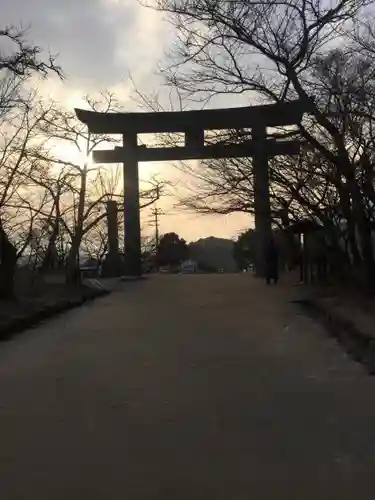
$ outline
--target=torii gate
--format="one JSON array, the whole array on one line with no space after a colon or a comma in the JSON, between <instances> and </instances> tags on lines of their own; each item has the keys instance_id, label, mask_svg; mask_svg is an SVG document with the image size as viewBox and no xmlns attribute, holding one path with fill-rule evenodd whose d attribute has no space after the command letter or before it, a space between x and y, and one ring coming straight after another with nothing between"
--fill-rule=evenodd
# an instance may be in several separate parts
<instances>
[{"instance_id":1,"label":"torii gate","mask_svg":"<svg viewBox=\"0 0 375 500\"><path fill-rule=\"evenodd\" d=\"M93 152L94 163L124 163L124 184L125 256L126 274L135 277L142 275L139 194L138 162L249 157L253 157L254 188L255 230L257 235L256 268L258 276L264 276L264 249L267 239L271 233L271 216L269 190L268 158L278 155L297 155L300 148L300 141L295 140L283 141L267 138L267 127L299 124L304 112L300 99L290 102L248 107L175 112L104 113L75 109L78 119L87 126L91 133L100 134L121 134L123 138L123 147L117 147L112 150L98 150ZM239 144L224 144L204 145L204 131L252 128L252 140L247 140ZM137 135L144 133L185 133L185 145L180 147L146 147L138 145Z\"/></svg>"}]
</instances>

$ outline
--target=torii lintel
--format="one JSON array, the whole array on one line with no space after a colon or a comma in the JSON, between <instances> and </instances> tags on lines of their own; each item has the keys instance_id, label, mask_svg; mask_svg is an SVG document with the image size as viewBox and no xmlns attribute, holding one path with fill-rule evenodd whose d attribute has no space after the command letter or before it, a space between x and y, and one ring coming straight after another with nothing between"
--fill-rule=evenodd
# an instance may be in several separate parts
<instances>
[{"instance_id":1,"label":"torii lintel","mask_svg":"<svg viewBox=\"0 0 375 500\"><path fill-rule=\"evenodd\" d=\"M297 124L301 121L304 109L300 100L255 106L217 109L206 109L189 111L135 112L126 113L120 112L110 112L104 113L79 109L75 109L77 117L81 122L87 125L90 132L99 134L154 133L183 133L195 128L208 130L251 128L260 124L271 127L276 126Z\"/></svg>"}]
</instances>

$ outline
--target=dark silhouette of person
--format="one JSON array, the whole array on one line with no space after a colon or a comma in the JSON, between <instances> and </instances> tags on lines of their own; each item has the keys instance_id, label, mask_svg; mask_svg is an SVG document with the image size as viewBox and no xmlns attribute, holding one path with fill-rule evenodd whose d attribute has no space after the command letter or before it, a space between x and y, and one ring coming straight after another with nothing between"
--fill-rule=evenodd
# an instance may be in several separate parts
<instances>
[{"instance_id":1,"label":"dark silhouette of person","mask_svg":"<svg viewBox=\"0 0 375 500\"><path fill-rule=\"evenodd\" d=\"M266 282L268 286L273 279L274 284L276 285L278 281L278 258L279 258L277 246L273 238L270 238L267 244L265 252L266 274Z\"/></svg>"}]
</instances>

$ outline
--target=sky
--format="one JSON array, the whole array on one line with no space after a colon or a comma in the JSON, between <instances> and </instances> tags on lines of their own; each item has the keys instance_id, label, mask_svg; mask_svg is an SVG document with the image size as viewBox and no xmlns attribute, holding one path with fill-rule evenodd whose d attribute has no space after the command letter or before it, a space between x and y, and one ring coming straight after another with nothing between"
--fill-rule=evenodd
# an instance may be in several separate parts
<instances>
[{"instance_id":1,"label":"sky","mask_svg":"<svg viewBox=\"0 0 375 500\"><path fill-rule=\"evenodd\" d=\"M113 91L122 102L125 109L134 110L133 89L129 74L143 92L150 93L157 93L162 89L163 81L157 74L158 63L163 63L165 51L173 42L175 34L161 14L141 6L137 0L11 0L1 4L1 26L14 25L29 28L27 39L53 54L58 54L58 63L62 68L67 78L62 82L53 78L43 82L42 92L72 108L80 105L82 96L95 93L105 89ZM159 204L166 214L161 219L161 232L175 231L189 241L208 236L232 238L252 224L251 218L243 213L229 216L199 216L172 208L176 201L173 197L168 197ZM178 186L182 173L171 166L159 164L140 164L140 179L147 179L156 172L160 178L171 180ZM149 213L143 212L143 232L147 234L152 231L147 222L150 218ZM226 102L215 102L222 107L226 106Z\"/></svg>"}]
</instances>

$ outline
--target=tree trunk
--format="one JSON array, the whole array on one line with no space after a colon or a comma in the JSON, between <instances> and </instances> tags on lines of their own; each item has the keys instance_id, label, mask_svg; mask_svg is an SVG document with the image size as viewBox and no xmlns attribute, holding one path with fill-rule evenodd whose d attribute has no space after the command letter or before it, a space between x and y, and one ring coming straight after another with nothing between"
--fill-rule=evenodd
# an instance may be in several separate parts
<instances>
[{"instance_id":1,"label":"tree trunk","mask_svg":"<svg viewBox=\"0 0 375 500\"><path fill-rule=\"evenodd\" d=\"M76 234L73 238L71 247L67 261L66 268L66 275L65 273L66 284L70 286L76 286L80 285L81 281L80 269L79 268L78 256L81 238Z\"/></svg>"},{"instance_id":2,"label":"tree trunk","mask_svg":"<svg viewBox=\"0 0 375 500\"><path fill-rule=\"evenodd\" d=\"M358 230L360 244L362 252L362 267L361 278L363 286L368 293L374 293L375 289L375 267L371 229L370 221L368 220L361 191L353 175L349 177L348 181L351 192L353 204L353 214L355 223Z\"/></svg>"},{"instance_id":3,"label":"tree trunk","mask_svg":"<svg viewBox=\"0 0 375 500\"><path fill-rule=\"evenodd\" d=\"M56 243L59 232L59 225L57 221L53 227L53 231L49 238L48 246L40 269L44 272L52 269L57 266L57 254Z\"/></svg>"},{"instance_id":4,"label":"tree trunk","mask_svg":"<svg viewBox=\"0 0 375 500\"><path fill-rule=\"evenodd\" d=\"M79 251L83 235L84 213L87 179L88 165L86 162L81 173L81 183L79 195L79 200L77 214L77 221L72 239L72 243L68 258L66 269L66 284L77 286L81 283L81 276L79 266ZM88 149L89 142L87 146Z\"/></svg>"},{"instance_id":5,"label":"tree trunk","mask_svg":"<svg viewBox=\"0 0 375 500\"><path fill-rule=\"evenodd\" d=\"M363 261L361 277L362 277L362 283L366 291L372 295L375 291L375 268L371 230L363 212L363 207L358 207L357 218L356 216L358 229Z\"/></svg>"},{"instance_id":6,"label":"tree trunk","mask_svg":"<svg viewBox=\"0 0 375 500\"><path fill-rule=\"evenodd\" d=\"M2 226L0 224L0 300L9 300L15 298L14 289L14 277L17 260L17 252L15 248L9 240Z\"/></svg>"},{"instance_id":7,"label":"tree trunk","mask_svg":"<svg viewBox=\"0 0 375 500\"><path fill-rule=\"evenodd\" d=\"M345 218L347 225L347 238L353 261L354 267L360 266L362 261L356 238L356 219L351 201L350 195L352 194L352 190L349 184L347 185L342 182L341 175L343 168L339 168L340 164L346 162L345 157L338 165L338 167L335 171L335 185L339 195L339 199L341 215Z\"/></svg>"}]
</instances>

